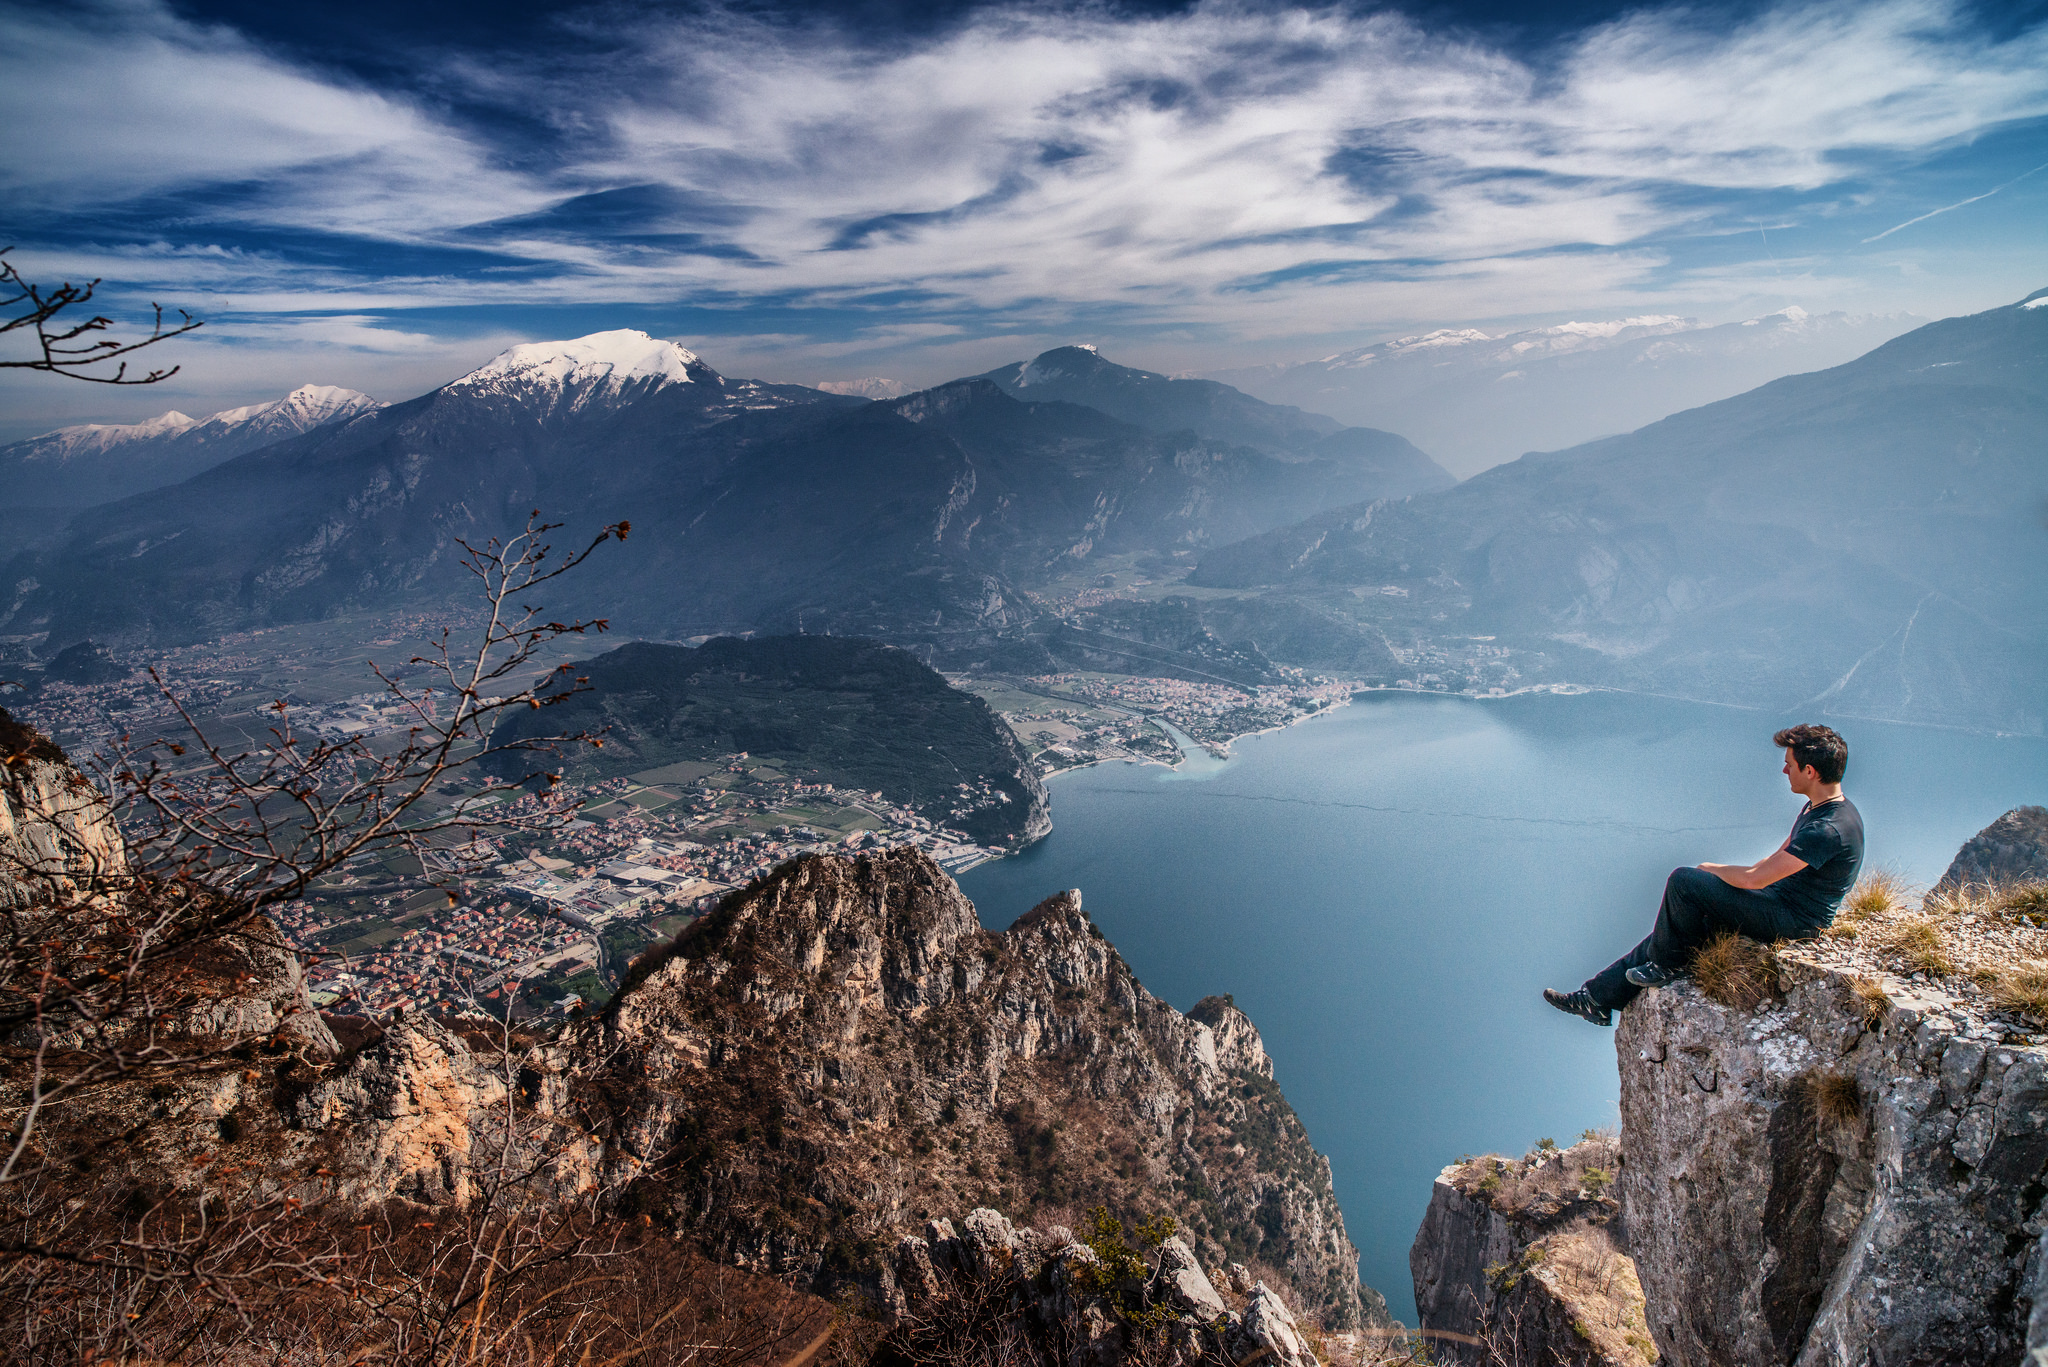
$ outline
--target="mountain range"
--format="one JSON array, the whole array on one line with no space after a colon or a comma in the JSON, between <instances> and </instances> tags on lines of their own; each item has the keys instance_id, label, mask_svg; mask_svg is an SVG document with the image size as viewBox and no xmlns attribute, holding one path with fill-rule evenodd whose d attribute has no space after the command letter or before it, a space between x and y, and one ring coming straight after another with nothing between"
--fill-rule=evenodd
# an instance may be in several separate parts
<instances>
[{"instance_id":1,"label":"mountain range","mask_svg":"<svg viewBox=\"0 0 2048 1367\"><path fill-rule=\"evenodd\" d=\"M315 429L374 411L383 405L364 393L334 386L306 384L275 401L225 410L197 419L173 410L137 424L80 424L0 447L0 483L18 506L71 509L102 503L182 481L227 459Z\"/></svg>"},{"instance_id":2,"label":"mountain range","mask_svg":"<svg viewBox=\"0 0 2048 1367\"><path fill-rule=\"evenodd\" d=\"M1431 687L1507 689L1556 681L1644 689L1745 704L2039 733L2048 707L2038 668L2048 607L2044 451L2048 307L2022 303L1924 326L1837 368L1789 377L1614 437L1502 464L1460 484L1402 437L1256 399L1217 381L1172 379L1071 347L902 397L878 400L725 377L687 349L628 330L517 347L442 389L244 453L175 485L96 507L1 569L0 631L44 635L45 655L79 641L191 640L232 628L442 599L457 589L449 538L503 533L537 507L579 529L631 517L636 534L591 563L550 609L610 616L623 631L659 639L791 630L869 636L912 648L928 663L1042 668L1142 656L1148 672L1245 680L1291 664ZM1650 339L1690 335L1669 319L1632 321Z\"/></svg>"},{"instance_id":3,"label":"mountain range","mask_svg":"<svg viewBox=\"0 0 2048 1367\"><path fill-rule=\"evenodd\" d=\"M2048 479L2048 290L2015 305L1929 324L1833 370L1790 377L1613 438L1501 465L1437 495L1339 510L1205 554L1189 583L1321 607L1359 631L1487 640L1496 656L1521 652L1537 678L1560 677L1750 705L2041 733L2048 707Z\"/></svg>"},{"instance_id":4,"label":"mountain range","mask_svg":"<svg viewBox=\"0 0 2048 1367\"><path fill-rule=\"evenodd\" d=\"M1307 362L1219 371L1210 376L1266 399L1397 429L1418 442L1462 477L1533 450L1557 449L1639 427L1670 414L1738 394L1782 376L1842 364L1925 321L1908 315L1811 314L1795 306L1761 317L1712 327L1687 317L1656 315L1578 322L1496 335L1473 329L1444 329L1403 337Z\"/></svg>"},{"instance_id":5,"label":"mountain range","mask_svg":"<svg viewBox=\"0 0 2048 1367\"><path fill-rule=\"evenodd\" d=\"M568 342L522 345L433 393L236 457L177 485L96 508L55 548L14 558L12 630L49 630L56 639L186 639L254 622L296 620L449 591L449 536L498 533L533 509L598 525L628 513L642 534L580 578L581 599L642 633L675 637L786 626L926 640L984 636L1028 621L1021 587L1104 554L1182 555L1286 525L1324 509L1453 482L1423 454L1387 433L1348 434L1327 422L1309 445L1271 452L1206 434L1216 405L1201 387L1171 388L1144 427L1071 402L1017 400L989 379L965 380L883 403L721 376L690 351L636 332L607 332ZM1233 422L1266 407L1241 396Z\"/></svg>"}]
</instances>

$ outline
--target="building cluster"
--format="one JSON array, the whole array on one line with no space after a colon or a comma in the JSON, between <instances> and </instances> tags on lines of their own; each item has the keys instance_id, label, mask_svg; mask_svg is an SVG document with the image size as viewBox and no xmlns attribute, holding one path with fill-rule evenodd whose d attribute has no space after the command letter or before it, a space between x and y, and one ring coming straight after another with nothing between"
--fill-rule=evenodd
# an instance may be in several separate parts
<instances>
[{"instance_id":1,"label":"building cluster","mask_svg":"<svg viewBox=\"0 0 2048 1367\"><path fill-rule=\"evenodd\" d=\"M1242 686L1171 678L1065 673L1033 677L1025 682L1041 691L1054 691L1111 709L1165 721L1189 737L1215 748L1225 747L1235 737L1277 727L1347 699L1357 685L1319 676L1305 676L1277 685ZM1148 748L1127 723L1111 720L1081 731L1073 745L1048 745L1055 758L1101 758L1103 745L1119 745L1127 749Z\"/></svg>"}]
</instances>

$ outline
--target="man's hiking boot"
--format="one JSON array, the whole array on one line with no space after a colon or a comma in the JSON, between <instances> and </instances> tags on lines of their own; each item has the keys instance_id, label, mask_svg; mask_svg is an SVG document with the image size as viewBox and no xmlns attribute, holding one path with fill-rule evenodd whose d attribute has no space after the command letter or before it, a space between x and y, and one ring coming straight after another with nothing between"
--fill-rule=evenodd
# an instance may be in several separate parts
<instances>
[{"instance_id":1,"label":"man's hiking boot","mask_svg":"<svg viewBox=\"0 0 2048 1367\"><path fill-rule=\"evenodd\" d=\"M1594 1001L1588 992L1583 988L1567 993L1547 988L1543 992L1544 999L1559 1010L1575 1015L1593 1024L1604 1027L1612 1025L1612 1014L1610 1010Z\"/></svg>"},{"instance_id":2,"label":"man's hiking boot","mask_svg":"<svg viewBox=\"0 0 2048 1367\"><path fill-rule=\"evenodd\" d=\"M1688 976L1687 970L1653 962L1631 967L1625 971L1626 981L1638 987L1652 989L1663 988Z\"/></svg>"}]
</instances>

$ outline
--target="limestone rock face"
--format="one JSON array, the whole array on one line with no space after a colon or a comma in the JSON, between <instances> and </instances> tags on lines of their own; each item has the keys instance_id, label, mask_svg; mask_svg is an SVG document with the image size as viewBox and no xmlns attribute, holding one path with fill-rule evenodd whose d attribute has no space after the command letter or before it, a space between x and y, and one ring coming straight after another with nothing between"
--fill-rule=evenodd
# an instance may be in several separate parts
<instances>
[{"instance_id":1,"label":"limestone rock face","mask_svg":"<svg viewBox=\"0 0 2048 1367\"><path fill-rule=\"evenodd\" d=\"M1920 1364L2019 1363L2041 1283L2043 1174L2048 1172L2048 1052L1960 997L1849 965L1819 948L1780 948L1778 996L1753 1013L1717 1005L1688 983L1644 995L1623 1014L1616 1040L1621 1076L1623 1208L1657 1346L1670 1366L1916 1367Z\"/></svg>"},{"instance_id":2,"label":"limestone rock face","mask_svg":"<svg viewBox=\"0 0 2048 1367\"><path fill-rule=\"evenodd\" d=\"M1969 884L1991 884L2048 880L2048 807L2021 806L2008 811L1964 844L1937 885L1938 890Z\"/></svg>"},{"instance_id":3,"label":"limestone rock face","mask_svg":"<svg viewBox=\"0 0 2048 1367\"><path fill-rule=\"evenodd\" d=\"M51 900L76 890L81 883L118 877L127 868L123 847L102 795L70 764L60 748L0 709L0 914Z\"/></svg>"},{"instance_id":4,"label":"limestone rock face","mask_svg":"<svg viewBox=\"0 0 2048 1367\"><path fill-rule=\"evenodd\" d=\"M886 1307L906 1343L883 1360L946 1361L948 1345L1029 1339L1046 1359L1099 1367L1151 1361L1165 1367L1224 1367L1270 1361L1278 1367L1321 1367L1322 1359L1282 1295L1259 1280L1227 1300L1204 1273L1186 1242L1174 1236L1161 1241L1145 1274L1108 1286L1095 1248L1074 1241L1065 1227L1015 1227L996 1211L983 1208L966 1216L957 1232L948 1220L929 1221L924 1235L900 1238L893 1253L894 1291Z\"/></svg>"},{"instance_id":5,"label":"limestone rock face","mask_svg":"<svg viewBox=\"0 0 2048 1367\"><path fill-rule=\"evenodd\" d=\"M1561 1364L1565 1367L1648 1367L1653 1346L1645 1325L1643 1292L1627 1250L1618 1201L1610 1192L1621 1158L1617 1139L1594 1137L1564 1150L1538 1151L1519 1161L1490 1155L1451 1165L1440 1172L1410 1256L1421 1328L1452 1335L1431 1342L1442 1361L1489 1364L1500 1361Z\"/></svg>"},{"instance_id":6,"label":"limestone rock face","mask_svg":"<svg viewBox=\"0 0 2048 1367\"><path fill-rule=\"evenodd\" d=\"M869 858L807 857L782 867L691 928L665 962L643 968L606 1014L564 1034L558 1054L605 1062L578 1100L585 1112L606 1116L603 1181L740 1264L809 1275L821 1284L880 1275L831 1251L859 1239L895 1241L938 1212L1001 1202L1014 1211L1080 1212L1101 1203L1127 1221L1171 1213L1203 1262L1258 1261L1336 1329L1387 1323L1383 1300L1361 1286L1327 1170L1274 1082L1252 1022L1219 997L1186 1016L1148 993L1067 892L1047 900L1002 934L983 930L959 889L924 854L905 848Z\"/></svg>"},{"instance_id":7,"label":"limestone rock face","mask_svg":"<svg viewBox=\"0 0 2048 1367\"><path fill-rule=\"evenodd\" d=\"M529 1103L542 1103L507 1129L506 1096L521 1070L508 1083L503 1052L474 1046L427 1016L400 1016L380 1026L359 1021L360 1039L342 1067L323 1076L294 1102L287 1153L305 1167L318 1157L339 1173L340 1193L353 1204L368 1205L394 1197L425 1206L468 1204L480 1171L489 1171L505 1146L547 1151L550 1185L560 1195L587 1190L594 1179L595 1146L581 1136L560 1130L544 1118L554 1107L530 1067L524 1069Z\"/></svg>"},{"instance_id":8,"label":"limestone rock face","mask_svg":"<svg viewBox=\"0 0 2048 1367\"><path fill-rule=\"evenodd\" d=\"M1161 1245L1158 1278L1170 1301L1180 1312L1191 1315L1201 1322L1211 1322L1225 1314L1226 1304L1200 1266L1191 1248L1179 1237L1171 1237Z\"/></svg>"},{"instance_id":9,"label":"limestone rock face","mask_svg":"<svg viewBox=\"0 0 2048 1367\"><path fill-rule=\"evenodd\" d=\"M1244 1347L1252 1351L1245 1356L1261 1353L1280 1367L1315 1367L1317 1359L1300 1333L1297 1322L1280 1297L1261 1281L1253 1286L1238 1329Z\"/></svg>"}]
</instances>

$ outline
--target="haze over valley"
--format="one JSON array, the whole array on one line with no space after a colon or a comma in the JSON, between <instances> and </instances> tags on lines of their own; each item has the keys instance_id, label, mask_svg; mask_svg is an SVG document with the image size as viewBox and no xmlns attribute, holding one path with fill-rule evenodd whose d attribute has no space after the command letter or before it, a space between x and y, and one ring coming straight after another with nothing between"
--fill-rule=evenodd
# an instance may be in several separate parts
<instances>
[{"instance_id":1,"label":"haze over valley","mask_svg":"<svg viewBox=\"0 0 2048 1367\"><path fill-rule=\"evenodd\" d=\"M83 641L138 645L443 601L462 587L448 567L448 538L492 536L533 506L580 525L629 507L639 534L575 585L569 603L654 640L794 631L877 636L949 668L1046 672L1140 655L1187 678L1275 684L1292 668L1387 685L1485 693L1557 685L1630 687L1706 701L2040 734L2048 700L2032 661L2048 648L2039 433L2048 421L2048 315L2032 297L1982 314L1926 325L1839 367L1781 380L1616 437L1496 466L1460 483L1402 435L1261 401L1216 381L1165 378L1076 346L899 398L875 400L725 377L692 351L627 329L519 347L428 395L380 408L363 399L298 433L176 481L153 431L93 448L99 488L156 487L85 511L44 516L14 546L7 631L50 654ZM24 470L54 463L55 437L9 449Z\"/></svg>"}]
</instances>

